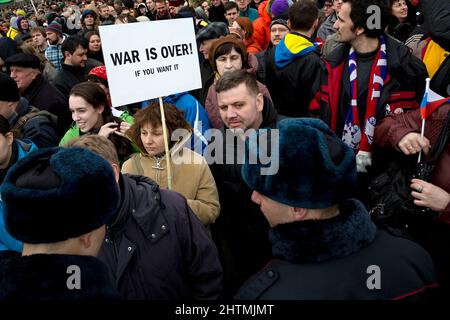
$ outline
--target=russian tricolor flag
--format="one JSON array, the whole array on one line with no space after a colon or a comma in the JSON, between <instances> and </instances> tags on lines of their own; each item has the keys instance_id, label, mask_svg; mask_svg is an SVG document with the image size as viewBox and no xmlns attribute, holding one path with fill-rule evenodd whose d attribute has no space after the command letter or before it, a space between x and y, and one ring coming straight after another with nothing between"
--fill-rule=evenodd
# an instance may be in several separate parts
<instances>
[{"instance_id":1,"label":"russian tricolor flag","mask_svg":"<svg viewBox=\"0 0 450 320\"><path fill-rule=\"evenodd\" d=\"M445 98L434 92L431 88L426 88L429 90L426 90L420 106L421 119L425 119L428 118L431 113L441 106L446 103L450 103L450 97Z\"/></svg>"}]
</instances>

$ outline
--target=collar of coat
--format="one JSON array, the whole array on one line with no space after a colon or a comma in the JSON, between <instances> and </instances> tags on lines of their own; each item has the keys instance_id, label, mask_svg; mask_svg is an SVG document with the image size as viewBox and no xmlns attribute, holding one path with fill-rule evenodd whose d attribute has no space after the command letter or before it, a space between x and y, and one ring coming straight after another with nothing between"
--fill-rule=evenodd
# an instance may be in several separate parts
<instances>
[{"instance_id":1,"label":"collar of coat","mask_svg":"<svg viewBox=\"0 0 450 320\"><path fill-rule=\"evenodd\" d=\"M148 240L152 241L156 241L165 234L169 230L167 221L162 210L166 208L161 198L161 192L158 185L148 177L128 174L121 174L119 182L120 186L121 194L116 216L113 221L108 227L109 231L116 237L121 236L122 232L126 232L126 227L127 223L130 218L134 219L141 230Z\"/></svg>"},{"instance_id":2,"label":"collar of coat","mask_svg":"<svg viewBox=\"0 0 450 320\"><path fill-rule=\"evenodd\" d=\"M269 237L272 244L272 253L277 257L295 263L317 263L333 259L347 256L359 251L374 241L376 233L376 227L370 218L369 214L360 201L353 199L347 199L339 207L340 213L336 216L332 218L323 220L306 220L293 223L283 224L277 226L269 231Z\"/></svg>"}]
</instances>

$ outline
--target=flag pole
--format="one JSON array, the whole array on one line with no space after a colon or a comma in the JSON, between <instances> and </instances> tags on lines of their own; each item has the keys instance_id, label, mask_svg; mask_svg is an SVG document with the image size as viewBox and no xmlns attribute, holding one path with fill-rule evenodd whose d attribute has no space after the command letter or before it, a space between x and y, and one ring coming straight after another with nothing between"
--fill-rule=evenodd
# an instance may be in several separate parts
<instances>
[{"instance_id":1,"label":"flag pole","mask_svg":"<svg viewBox=\"0 0 450 320\"><path fill-rule=\"evenodd\" d=\"M168 135L166 123L162 97L159 97L160 111L161 115L161 119L163 131L164 144L165 148L166 165L167 169L167 175L168 189L172 191L172 183L171 176L172 178L171 171L170 156L168 142Z\"/></svg>"},{"instance_id":2,"label":"flag pole","mask_svg":"<svg viewBox=\"0 0 450 320\"><path fill-rule=\"evenodd\" d=\"M421 134L420 136L423 141L424 136L425 126L425 121L426 121L425 117L422 117ZM430 83L430 78L426 78L426 81L425 96L428 98L429 89ZM418 156L418 163L422 162L421 161L422 149L421 149ZM427 107L428 99L427 100L426 98L425 105L420 107L425 108Z\"/></svg>"},{"instance_id":3,"label":"flag pole","mask_svg":"<svg viewBox=\"0 0 450 320\"><path fill-rule=\"evenodd\" d=\"M37 15L37 10L33 1L34 0L30 0L31 3L36 15Z\"/></svg>"}]
</instances>

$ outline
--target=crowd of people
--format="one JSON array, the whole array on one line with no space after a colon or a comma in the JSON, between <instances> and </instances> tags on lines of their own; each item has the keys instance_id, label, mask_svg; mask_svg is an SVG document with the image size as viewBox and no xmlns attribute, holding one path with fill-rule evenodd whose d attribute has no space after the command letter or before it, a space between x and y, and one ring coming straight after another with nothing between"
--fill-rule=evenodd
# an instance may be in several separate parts
<instances>
[{"instance_id":1,"label":"crowd of people","mask_svg":"<svg viewBox=\"0 0 450 320\"><path fill-rule=\"evenodd\" d=\"M423 97L431 91L443 97L450 97L450 6L447 0L191 0L108 0L38 1L0 6L0 299L142 299L146 300L215 299L381 299L438 298L450 296L450 128L450 99L428 116L423 128ZM196 35L202 88L162 97L165 122L157 99L117 106L111 100L99 26L177 19L192 18ZM404 189L414 211L422 215L399 225L377 219L381 204L406 210L404 204L374 202L373 184L395 163L414 164L418 156L429 165L428 176L412 175ZM72 265L81 266L81 288L67 288L67 268ZM277 143L269 162L263 162L262 140ZM221 161L210 161L207 145L219 145ZM368 279L376 268L382 272L370 286ZM275 163L278 169L270 174L261 173ZM164 136L166 127L169 139L167 155ZM215 128L215 140L205 133Z\"/></svg>"}]
</instances>

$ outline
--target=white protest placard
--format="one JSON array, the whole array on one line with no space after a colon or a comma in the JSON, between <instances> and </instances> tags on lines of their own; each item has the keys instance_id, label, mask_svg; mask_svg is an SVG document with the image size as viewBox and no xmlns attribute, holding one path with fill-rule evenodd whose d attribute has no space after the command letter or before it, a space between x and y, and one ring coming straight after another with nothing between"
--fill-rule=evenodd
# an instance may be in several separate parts
<instances>
[{"instance_id":1,"label":"white protest placard","mask_svg":"<svg viewBox=\"0 0 450 320\"><path fill-rule=\"evenodd\" d=\"M103 26L99 27L111 98L114 107L200 88L201 80L197 48L193 20L188 18Z\"/></svg>"}]
</instances>

